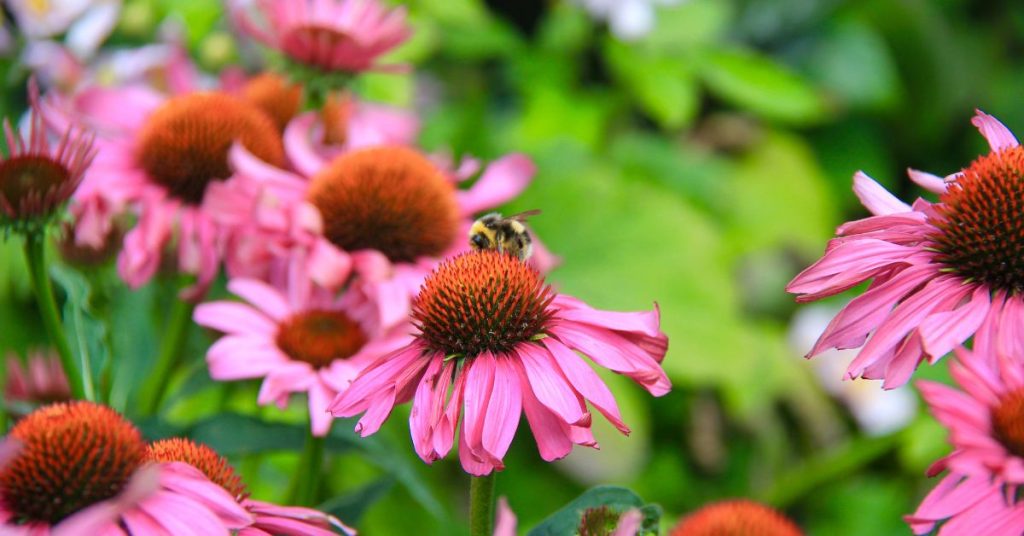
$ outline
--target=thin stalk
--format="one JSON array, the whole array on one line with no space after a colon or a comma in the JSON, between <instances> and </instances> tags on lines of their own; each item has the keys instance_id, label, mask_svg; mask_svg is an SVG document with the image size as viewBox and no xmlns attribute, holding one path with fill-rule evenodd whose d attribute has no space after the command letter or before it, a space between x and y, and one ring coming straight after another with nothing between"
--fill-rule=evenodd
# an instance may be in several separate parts
<instances>
[{"instance_id":1,"label":"thin stalk","mask_svg":"<svg viewBox=\"0 0 1024 536\"><path fill-rule=\"evenodd\" d=\"M305 506L313 506L317 498L323 462L325 441L323 437L313 436L311 429L307 429L307 435L304 448L300 456L299 463L294 474L289 493L290 504Z\"/></svg>"},{"instance_id":2,"label":"thin stalk","mask_svg":"<svg viewBox=\"0 0 1024 536\"><path fill-rule=\"evenodd\" d=\"M193 304L182 300L176 294L168 319L165 331L153 369L141 387L138 397L138 414L142 417L148 417L155 413L165 393L171 374L177 365L185 342L185 338L192 315Z\"/></svg>"},{"instance_id":3,"label":"thin stalk","mask_svg":"<svg viewBox=\"0 0 1024 536\"><path fill-rule=\"evenodd\" d=\"M495 472L481 477L471 476L470 495L470 536L489 536L493 533L494 517L494 504Z\"/></svg>"},{"instance_id":4,"label":"thin stalk","mask_svg":"<svg viewBox=\"0 0 1024 536\"><path fill-rule=\"evenodd\" d=\"M87 390L82 371L75 362L64 329L49 277L45 250L46 242L44 232L28 233L25 238L25 253L34 290L45 329L59 356L64 372L67 377L74 398L93 400L94 396L91 389Z\"/></svg>"}]
</instances>

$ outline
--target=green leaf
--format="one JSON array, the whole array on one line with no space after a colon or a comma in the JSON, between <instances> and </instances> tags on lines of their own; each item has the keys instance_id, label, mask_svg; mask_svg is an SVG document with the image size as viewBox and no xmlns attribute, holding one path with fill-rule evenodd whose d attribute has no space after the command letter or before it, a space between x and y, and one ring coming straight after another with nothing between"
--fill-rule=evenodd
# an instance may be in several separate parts
<instances>
[{"instance_id":1,"label":"green leaf","mask_svg":"<svg viewBox=\"0 0 1024 536\"><path fill-rule=\"evenodd\" d=\"M337 496L319 505L317 509L333 515L351 525L357 524L367 509L385 495L394 487L395 481L394 477L383 477L363 486L349 493Z\"/></svg>"},{"instance_id":2,"label":"green leaf","mask_svg":"<svg viewBox=\"0 0 1024 536\"><path fill-rule=\"evenodd\" d=\"M199 423L190 430L189 435L192 439L207 444L223 456L235 456L281 450L297 451L302 449L305 439L305 430L303 426L266 422L254 417L232 413L222 413Z\"/></svg>"},{"instance_id":3,"label":"green leaf","mask_svg":"<svg viewBox=\"0 0 1024 536\"><path fill-rule=\"evenodd\" d=\"M643 38L641 42L652 48L669 52L676 52L700 45L705 45L719 41L729 29L734 15L732 2L720 0L688 0L669 6L659 6L657 12L657 22L653 31Z\"/></svg>"},{"instance_id":4,"label":"green leaf","mask_svg":"<svg viewBox=\"0 0 1024 536\"><path fill-rule=\"evenodd\" d=\"M801 78L770 58L749 50L724 49L708 51L699 57L699 74L711 93L727 102L755 113L767 119L796 124L807 124L822 121L828 114L824 101L814 88Z\"/></svg>"},{"instance_id":5,"label":"green leaf","mask_svg":"<svg viewBox=\"0 0 1024 536\"><path fill-rule=\"evenodd\" d=\"M699 97L695 77L686 61L677 55L660 55L643 52L640 48L610 38L605 40L604 56L613 74L624 87L634 101L662 127L668 129L676 129L691 123L698 111Z\"/></svg>"},{"instance_id":6,"label":"green leaf","mask_svg":"<svg viewBox=\"0 0 1024 536\"><path fill-rule=\"evenodd\" d=\"M645 504L641 498L629 489L615 486L598 486L588 490L571 502L547 518L527 534L531 536L564 536L576 534L582 515L588 509L606 506L619 514L634 508L640 509L644 516L641 533L657 533L657 528L662 512L659 506L651 504Z\"/></svg>"},{"instance_id":7,"label":"green leaf","mask_svg":"<svg viewBox=\"0 0 1024 536\"><path fill-rule=\"evenodd\" d=\"M55 264L50 267L51 278L65 291L65 299L62 316L65 330L73 355L80 370L84 371L85 393L89 399L97 399L93 378L97 377L105 364L111 357L107 344L107 329L103 322L96 318L92 311L91 298L91 290L88 280L80 273L63 265Z\"/></svg>"}]
</instances>

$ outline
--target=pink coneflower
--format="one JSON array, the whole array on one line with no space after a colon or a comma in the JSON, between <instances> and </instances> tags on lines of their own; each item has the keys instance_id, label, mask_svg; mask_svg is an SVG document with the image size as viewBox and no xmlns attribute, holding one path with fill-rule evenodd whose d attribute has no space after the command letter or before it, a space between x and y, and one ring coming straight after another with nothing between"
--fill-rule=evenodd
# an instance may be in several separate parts
<instances>
[{"instance_id":1,"label":"pink coneflower","mask_svg":"<svg viewBox=\"0 0 1024 536\"><path fill-rule=\"evenodd\" d=\"M1017 335L1024 326L1024 304L1020 292L1024 287L1024 262L1019 254L1024 218L1019 208L1024 201L1024 151L1006 128L991 116L979 112L973 120L993 149L963 170L944 179L911 169L910 178L941 195L937 204L918 199L911 207L901 202L860 171L854 176L854 190L874 216L842 225L827 248L824 257L798 275L786 288L802 302L820 299L872 280L867 292L852 300L832 321L808 355L813 357L829 348L856 348L864 345L847 370L847 377L885 378L884 387L891 388L905 383L923 359L933 363L974 334L974 347L982 356L1024 355L1024 338Z\"/></svg>"},{"instance_id":2,"label":"pink coneflower","mask_svg":"<svg viewBox=\"0 0 1024 536\"><path fill-rule=\"evenodd\" d=\"M381 146L343 153L307 179L267 165L240 148L233 149L231 161L237 174L232 183L217 191L220 205L240 206L250 198L255 216L237 221L228 260L228 273L277 281L304 278L333 289L349 281L350 273L358 276L350 283L378 304L381 325L390 325L406 320L413 295L439 259L468 249L467 233L476 213L512 199L526 187L536 168L524 155L512 154L491 163L469 190L458 190L453 183L468 178L465 170L459 174L447 172L413 149L396 146ZM551 257L536 240L534 262L545 271L551 264Z\"/></svg>"},{"instance_id":3,"label":"pink coneflower","mask_svg":"<svg viewBox=\"0 0 1024 536\"><path fill-rule=\"evenodd\" d=\"M476 476L504 468L502 460L518 427L521 413L525 413L543 459L549 461L566 456L574 444L595 446L587 400L623 433L629 433L610 390L576 351L587 355L596 363L633 379L657 397L669 392L670 383L660 365L667 348L667 337L660 331L658 311L623 313L596 310L571 297L555 294L536 270L512 256L490 251L465 253L442 263L424 282L411 313L419 331L414 342L369 366L329 407L334 416L347 417L366 412L355 428L363 437L376 432L396 404L414 400L409 424L417 454L428 464L446 455L452 446L460 416L459 455L464 470Z\"/></svg>"},{"instance_id":4,"label":"pink coneflower","mask_svg":"<svg viewBox=\"0 0 1024 536\"><path fill-rule=\"evenodd\" d=\"M0 227L11 226L16 229L49 221L68 200L78 187L96 152L93 147L93 137L75 128L66 128L57 148L51 148L45 126L34 95L37 91L33 82L29 88L34 100L29 112L29 126L27 140L20 132L16 132L6 119L3 124L6 141L6 156L0 156Z\"/></svg>"},{"instance_id":5,"label":"pink coneflower","mask_svg":"<svg viewBox=\"0 0 1024 536\"><path fill-rule=\"evenodd\" d=\"M136 428L113 410L91 402L78 401L51 405L37 410L19 422L6 439L17 447L0 470L0 532L7 534L116 534L147 535L154 534L223 535L251 524L252 518L228 493L190 466L179 463L147 464L145 458L146 446Z\"/></svg>"},{"instance_id":6,"label":"pink coneflower","mask_svg":"<svg viewBox=\"0 0 1024 536\"><path fill-rule=\"evenodd\" d=\"M957 474L949 474L927 496L913 515L904 516L915 535L933 534L936 526L941 525L936 536L973 536L981 534L1004 535L1018 535L1024 533L1024 506L1016 500L1016 486L1008 486L998 479L994 480L987 476L975 476L967 477Z\"/></svg>"},{"instance_id":7,"label":"pink coneflower","mask_svg":"<svg viewBox=\"0 0 1024 536\"><path fill-rule=\"evenodd\" d=\"M210 447L185 438L171 438L150 443L146 458L154 462L183 462L199 470L212 482L220 486L253 516L253 523L239 531L239 536L332 536L336 534L331 528L336 528L351 536L356 532L334 517L311 508L282 506L250 498L245 485L227 460Z\"/></svg>"},{"instance_id":8,"label":"pink coneflower","mask_svg":"<svg viewBox=\"0 0 1024 536\"><path fill-rule=\"evenodd\" d=\"M409 342L404 328L383 329L377 324L373 308L357 291L348 291L338 300L327 290L291 287L286 295L265 283L250 279L232 279L227 288L248 303L222 301L203 304L197 307L194 316L196 323L226 333L209 350L207 356L211 378L224 381L258 378L264 379L258 400L260 404L276 403L283 408L293 393L307 393L312 430L318 436L327 435L332 419L326 411L328 404L368 365L381 356Z\"/></svg>"},{"instance_id":9,"label":"pink coneflower","mask_svg":"<svg viewBox=\"0 0 1024 536\"><path fill-rule=\"evenodd\" d=\"M75 197L77 242L99 246L110 231L112 218L130 207L138 211L138 223L125 237L123 250L118 260L118 272L131 287L141 286L154 275L168 246L175 245L178 270L198 276L195 291L202 291L217 273L226 237L217 210L230 210L234 207L212 207L206 199L208 188L232 176L228 162L228 150L236 141L257 157L275 165L284 165L284 153L280 135L272 120L256 107L237 98L220 92L192 92L169 98L140 88L95 90L91 100L82 103L91 123L107 124L98 143L100 154Z\"/></svg>"},{"instance_id":10,"label":"pink coneflower","mask_svg":"<svg viewBox=\"0 0 1024 536\"><path fill-rule=\"evenodd\" d=\"M769 507L753 501L742 499L736 499L716 502L703 507L681 519L669 532L669 536L803 536L803 531L796 524L779 512Z\"/></svg>"},{"instance_id":11,"label":"pink coneflower","mask_svg":"<svg viewBox=\"0 0 1024 536\"><path fill-rule=\"evenodd\" d=\"M236 0L229 5L232 16L246 33L270 47L282 53L298 66L325 73L335 72L356 73L376 68L375 63L378 57L404 41L411 33L405 22L405 8L389 9L376 0L255 0L252 7Z\"/></svg>"},{"instance_id":12,"label":"pink coneflower","mask_svg":"<svg viewBox=\"0 0 1024 536\"><path fill-rule=\"evenodd\" d=\"M7 378L4 390L4 399L10 412L22 416L28 413L20 410L39 405L72 399L72 395L68 380L58 356L54 353L38 351L28 353L27 364L23 366L20 360L15 355L7 355Z\"/></svg>"}]
</instances>

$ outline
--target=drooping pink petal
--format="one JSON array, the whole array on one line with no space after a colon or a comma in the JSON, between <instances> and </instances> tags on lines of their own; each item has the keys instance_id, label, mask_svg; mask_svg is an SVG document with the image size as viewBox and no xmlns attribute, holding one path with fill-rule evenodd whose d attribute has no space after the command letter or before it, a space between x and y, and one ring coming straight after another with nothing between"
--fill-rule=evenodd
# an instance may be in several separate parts
<instances>
[{"instance_id":1,"label":"drooping pink petal","mask_svg":"<svg viewBox=\"0 0 1024 536\"><path fill-rule=\"evenodd\" d=\"M517 430L522 410L522 398L518 375L506 356L493 356L495 364L493 383L487 410L487 418L483 421L482 438L482 445L484 450L496 459L501 460L506 453Z\"/></svg>"},{"instance_id":2,"label":"drooping pink petal","mask_svg":"<svg viewBox=\"0 0 1024 536\"><path fill-rule=\"evenodd\" d=\"M585 405L581 404L579 396L573 389L551 358L551 354L530 343L525 343L516 346L516 352L529 381L529 387L539 401L568 424L580 424L589 418Z\"/></svg>"},{"instance_id":3,"label":"drooping pink petal","mask_svg":"<svg viewBox=\"0 0 1024 536\"><path fill-rule=\"evenodd\" d=\"M946 192L947 188L947 183L944 178L925 172L910 168L908 168L907 172L910 179L923 188L934 193L941 194Z\"/></svg>"},{"instance_id":4,"label":"drooping pink petal","mask_svg":"<svg viewBox=\"0 0 1024 536\"><path fill-rule=\"evenodd\" d=\"M630 430L622 420L619 409L612 393L593 369L581 358L574 352L559 341L549 337L541 341L553 355L554 359L574 388L597 409L619 430L625 434L629 434Z\"/></svg>"}]
</instances>

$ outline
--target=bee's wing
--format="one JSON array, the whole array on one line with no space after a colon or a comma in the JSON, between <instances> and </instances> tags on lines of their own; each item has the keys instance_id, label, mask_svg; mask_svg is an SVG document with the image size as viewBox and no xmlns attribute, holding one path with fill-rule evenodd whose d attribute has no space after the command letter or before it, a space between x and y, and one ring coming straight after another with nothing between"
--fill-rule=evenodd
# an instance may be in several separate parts
<instances>
[{"instance_id":1,"label":"bee's wing","mask_svg":"<svg viewBox=\"0 0 1024 536\"><path fill-rule=\"evenodd\" d=\"M529 217L541 214L541 209L532 209L508 216L506 219L518 221L523 223Z\"/></svg>"}]
</instances>

